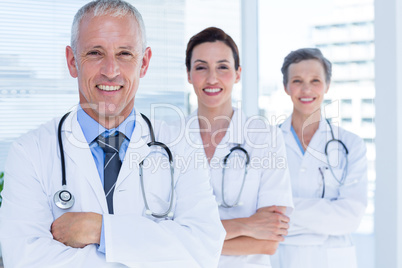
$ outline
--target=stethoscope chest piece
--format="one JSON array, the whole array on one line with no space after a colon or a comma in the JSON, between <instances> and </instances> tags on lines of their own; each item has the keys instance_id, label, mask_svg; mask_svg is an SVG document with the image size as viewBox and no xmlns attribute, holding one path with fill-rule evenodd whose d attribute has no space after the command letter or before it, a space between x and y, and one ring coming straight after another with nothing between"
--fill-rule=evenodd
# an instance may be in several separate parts
<instances>
[{"instance_id":1,"label":"stethoscope chest piece","mask_svg":"<svg viewBox=\"0 0 402 268\"><path fill-rule=\"evenodd\" d=\"M58 191L54 194L54 201L57 207L58 207L61 209L67 209L71 208L74 204L75 200L73 195L68 191L63 189Z\"/></svg>"}]
</instances>

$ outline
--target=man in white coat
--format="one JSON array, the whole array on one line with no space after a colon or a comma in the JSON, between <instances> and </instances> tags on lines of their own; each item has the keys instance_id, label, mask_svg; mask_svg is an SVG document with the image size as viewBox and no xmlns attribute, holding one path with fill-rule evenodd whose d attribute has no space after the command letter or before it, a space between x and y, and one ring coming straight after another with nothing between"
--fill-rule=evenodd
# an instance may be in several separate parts
<instances>
[{"instance_id":1,"label":"man in white coat","mask_svg":"<svg viewBox=\"0 0 402 268\"><path fill-rule=\"evenodd\" d=\"M118 0L99 0L88 3L77 12L72 27L71 45L66 48L67 63L71 76L78 79L80 105L68 115L58 132L60 117L23 136L12 145L6 165L2 207L0 211L0 237L5 267L216 267L225 235L208 179L208 172L203 165L195 166L194 151L183 144L173 147L173 156L185 158L187 165L180 168L175 164L172 190L169 173L163 173L164 169L147 173L146 191L141 191L140 174L140 163L152 152L147 144L151 141L150 128L134 107L134 101L140 78L145 76L153 52L146 45L144 24L138 11L128 3ZM109 192L104 186L108 180L106 157L99 140L103 138L108 139L115 134L123 139L112 158L118 154L121 166L116 180ZM64 188L75 197L75 204L70 208L61 209L54 200L55 193ZM149 215L146 205L154 212L165 211L170 205L170 194L174 194L171 214L158 218ZM155 126L156 140L167 139L168 131L160 124ZM62 184L62 163L59 159L65 154L66 185ZM64 145L64 150L59 150L58 133ZM105 197L112 191L111 201Z\"/></svg>"}]
</instances>

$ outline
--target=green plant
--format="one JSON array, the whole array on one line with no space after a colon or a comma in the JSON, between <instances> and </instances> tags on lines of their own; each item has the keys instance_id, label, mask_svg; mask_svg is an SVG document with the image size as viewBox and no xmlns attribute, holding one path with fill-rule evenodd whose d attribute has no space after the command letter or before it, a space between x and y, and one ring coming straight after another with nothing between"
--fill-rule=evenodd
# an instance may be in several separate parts
<instances>
[{"instance_id":1,"label":"green plant","mask_svg":"<svg viewBox=\"0 0 402 268\"><path fill-rule=\"evenodd\" d=\"M0 205L1 207L2 200L1 193L3 189L4 179L4 172L0 172Z\"/></svg>"}]
</instances>

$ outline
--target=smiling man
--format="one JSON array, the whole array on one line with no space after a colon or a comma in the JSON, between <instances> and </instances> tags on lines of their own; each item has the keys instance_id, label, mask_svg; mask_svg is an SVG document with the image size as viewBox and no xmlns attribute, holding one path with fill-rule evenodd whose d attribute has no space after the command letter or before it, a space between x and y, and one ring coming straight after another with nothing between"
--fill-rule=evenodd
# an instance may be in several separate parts
<instances>
[{"instance_id":1,"label":"smiling man","mask_svg":"<svg viewBox=\"0 0 402 268\"><path fill-rule=\"evenodd\" d=\"M5 267L213 267L217 265L225 233L220 221L217 208L208 179L208 171L201 165L190 164L185 169L175 166L174 160L176 156L194 161L194 150L181 143L172 149L172 155L165 149L174 171L160 167L157 172L143 172L142 163L151 154L152 126L134 108L135 97L141 79L146 74L152 54L151 50L146 44L144 24L138 11L128 3L117 0L89 2L78 11L73 21L71 45L66 47L66 59L71 76L78 79L79 105L62 119L58 118L25 135L12 145L6 166L3 202L0 212L0 237ZM162 123L155 124L155 137L158 142L162 137L168 141L168 132ZM158 183L148 183L150 177ZM141 174L148 174L145 180Z\"/></svg>"}]
</instances>

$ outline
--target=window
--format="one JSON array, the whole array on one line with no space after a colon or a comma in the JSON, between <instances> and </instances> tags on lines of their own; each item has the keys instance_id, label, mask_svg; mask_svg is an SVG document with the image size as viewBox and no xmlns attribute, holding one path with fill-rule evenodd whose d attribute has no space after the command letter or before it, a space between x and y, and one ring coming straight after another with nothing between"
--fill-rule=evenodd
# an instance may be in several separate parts
<instances>
[{"instance_id":1,"label":"window","mask_svg":"<svg viewBox=\"0 0 402 268\"><path fill-rule=\"evenodd\" d=\"M260 107L268 118L277 113L291 115L292 107L285 109L280 107L288 107L291 102L284 92L281 83L282 76L280 70L284 58L290 51L305 47L318 47L332 63L332 79L330 87L323 104L325 115L329 115L344 128L357 134L366 142L368 159L369 203L366 213L355 238L357 246L359 267L374 268L374 258L367 258L367 252L374 252L373 228L375 176L375 147L373 142L375 138L375 131L374 124L375 112L373 102L375 98L374 81L374 8L373 1L369 0L349 1L303 1L303 5L300 1L292 0L284 3L265 1L260 1L260 86L277 84L278 91L272 91L265 96L270 102L260 102ZM273 39L281 42L272 42ZM288 20L282 18L293 18Z\"/></svg>"},{"instance_id":2,"label":"window","mask_svg":"<svg viewBox=\"0 0 402 268\"><path fill-rule=\"evenodd\" d=\"M0 6L0 171L4 170L6 156L13 140L29 130L34 128L56 116L60 116L78 103L77 82L69 74L65 60L65 46L70 43L70 33L73 16L88 0L57 1L53 0L25 1L19 0L2 0ZM136 108L147 115L151 113L150 104L169 103L188 114L190 110L192 87L188 84L184 60L187 41L192 35L209 26L213 25L221 28L228 32L239 46L241 37L240 0L203 1L199 0L184 0L132 1L142 15L146 26L148 45L152 47L153 54L147 74L141 81L135 104ZM174 120L177 113L172 109L158 106L154 111L156 117L167 121ZM236 96L241 96L241 88L237 88ZM207 21L204 14L209 14Z\"/></svg>"}]
</instances>

